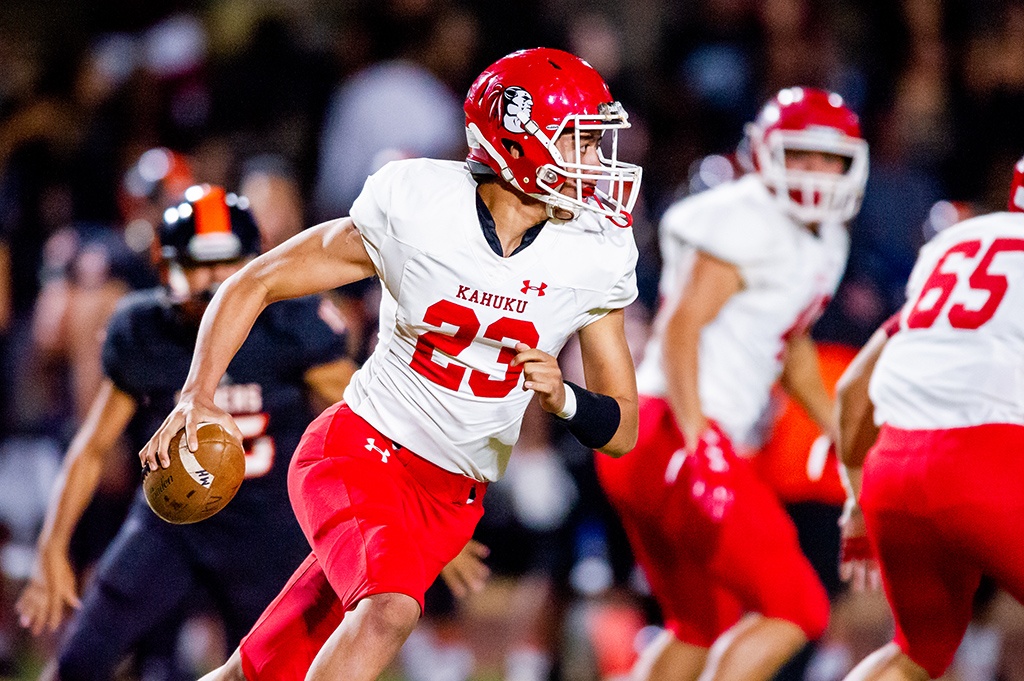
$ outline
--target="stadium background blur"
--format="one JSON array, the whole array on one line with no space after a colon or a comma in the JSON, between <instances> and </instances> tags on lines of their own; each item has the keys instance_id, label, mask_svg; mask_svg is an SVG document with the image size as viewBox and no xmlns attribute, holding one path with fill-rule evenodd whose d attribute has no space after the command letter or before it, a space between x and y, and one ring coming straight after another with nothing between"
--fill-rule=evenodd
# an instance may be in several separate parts
<instances>
[{"instance_id":1,"label":"stadium background blur","mask_svg":"<svg viewBox=\"0 0 1024 681\"><path fill-rule=\"evenodd\" d=\"M259 169L287 182L292 193L271 194L271 203L306 225L346 213L367 174L394 157L463 157L461 100L475 74L513 49L545 45L572 51L593 63L631 115L622 156L645 166L643 196L635 213L642 298L630 308L633 348L639 353L658 292L657 220L670 202L733 177L743 124L779 88L798 84L835 89L860 116L872 153L863 210L851 225L852 253L840 291L813 333L828 357L847 358L903 300L903 285L923 240L962 216L1003 208L1013 162L1024 152L1024 3L1005 0L522 0L212 0L208 2L105 0L0 3L0 500L4 602L0 618L0 673L29 679L54 640L33 641L17 628L11 602L28 574L49 486L96 381L97 325L121 293L156 282L148 257L152 233L134 210L127 174L145 150L164 145L184 155L196 180L235 188ZM393 674L399 679L621 678L657 616L593 479L589 456L545 419L527 416L521 452L492 496L479 537L491 546L492 586L459 605L442 593ZM1023 617L1001 594L981 594L978 618L950 679L1022 679ZM888 613L880 596L851 597L831 583L836 599L829 635L808 657L806 679L831 680L888 636ZM124 470L111 472L76 544L78 561L86 567L113 531L135 479L127 450ZM216 624L197 614L182 631L181 652L199 670L216 658ZM821 519L837 501L832 477L819 485L797 483L785 500ZM373 329L374 286L362 286L337 295L343 315L352 329ZM790 472L803 470L808 445L800 436L775 433L774 455ZM837 537L828 522L819 523L807 546L830 556ZM785 404L780 401L765 419L766 439ZM570 346L565 357L567 374L576 371Z\"/></svg>"}]
</instances>

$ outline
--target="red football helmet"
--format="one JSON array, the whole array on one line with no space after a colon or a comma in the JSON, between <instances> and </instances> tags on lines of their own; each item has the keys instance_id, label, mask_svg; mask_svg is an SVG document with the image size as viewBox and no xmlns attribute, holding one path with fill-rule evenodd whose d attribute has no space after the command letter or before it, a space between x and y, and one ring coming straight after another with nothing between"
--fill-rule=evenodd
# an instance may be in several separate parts
<instances>
[{"instance_id":1,"label":"red football helmet","mask_svg":"<svg viewBox=\"0 0 1024 681\"><path fill-rule=\"evenodd\" d=\"M800 223L816 223L828 220L848 221L856 215L860 207L868 172L868 145L861 135L858 118L845 104L838 94L814 88L793 87L782 90L762 108L756 120L747 126L746 131L754 168L785 211ZM842 156L849 159L845 172L838 174L801 170L786 169L786 150L815 151Z\"/></svg>"},{"instance_id":2,"label":"red football helmet","mask_svg":"<svg viewBox=\"0 0 1024 681\"><path fill-rule=\"evenodd\" d=\"M613 101L606 83L588 63L569 53L549 48L534 48L513 53L492 64L471 85L464 105L469 151L467 161L472 169L495 173L517 189L547 204L549 216L557 209L578 217L582 208L608 217L626 227L632 220L630 212L636 200L641 179L641 167L618 160L618 130L629 127L628 116L620 103ZM611 132L610 139L604 138L598 152L600 165L582 163L580 132L586 131ZM575 137L575 158L564 158L554 144L564 132ZM559 192L567 180L576 186L570 195ZM510 152L514 144L523 152L517 158Z\"/></svg>"},{"instance_id":3,"label":"red football helmet","mask_svg":"<svg viewBox=\"0 0 1024 681\"><path fill-rule=\"evenodd\" d=\"M1022 157L1015 166L1014 174L1011 186L1008 206L1008 210L1012 212L1024 212L1024 157Z\"/></svg>"},{"instance_id":4,"label":"red football helmet","mask_svg":"<svg viewBox=\"0 0 1024 681\"><path fill-rule=\"evenodd\" d=\"M159 251L159 243L155 237L159 227L162 212L168 205L181 199L185 190L195 182L189 162L183 155L162 146L146 150L123 176L118 195L118 201L124 228L125 240L131 249L139 253L151 251L156 262L155 254Z\"/></svg>"},{"instance_id":5,"label":"red football helmet","mask_svg":"<svg viewBox=\"0 0 1024 681\"><path fill-rule=\"evenodd\" d=\"M122 209L126 220L135 218L140 209L140 205L157 204L161 211L172 202L180 199L186 189L196 183L188 160L181 154L164 147L156 147L148 150L142 154L134 165L126 171L122 181L121 190Z\"/></svg>"}]
</instances>

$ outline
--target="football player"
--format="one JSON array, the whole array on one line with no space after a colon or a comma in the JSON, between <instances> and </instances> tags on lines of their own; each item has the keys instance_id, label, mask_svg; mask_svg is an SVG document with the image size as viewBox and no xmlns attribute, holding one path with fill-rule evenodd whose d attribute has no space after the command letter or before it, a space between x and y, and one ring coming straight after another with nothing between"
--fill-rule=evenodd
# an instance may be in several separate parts
<instances>
[{"instance_id":1,"label":"football player","mask_svg":"<svg viewBox=\"0 0 1024 681\"><path fill-rule=\"evenodd\" d=\"M842 379L839 394L840 431L837 447L849 489L843 521L845 561L841 568L845 577L866 585L877 568L897 626L894 641L866 658L846 677L847 681L888 680L922 681L944 675L971 620L973 598L984 575L1024 603L1024 548L1020 540L1019 518L1024 510L1024 466L1020 454L1024 446L1024 297L1024 157L1016 165L1007 211L971 218L940 232L922 248L907 285L907 302L899 313L873 335Z\"/></svg>"},{"instance_id":2,"label":"football player","mask_svg":"<svg viewBox=\"0 0 1024 681\"><path fill-rule=\"evenodd\" d=\"M217 187L192 186L184 201L166 211L159 235L166 286L128 295L111 318L102 350L104 378L86 418L70 446L40 535L35 570L17 605L22 623L35 634L56 630L72 607L77 610L59 650L59 677L64 681L83 679L110 680L121 659L169 618L183 618L201 588L214 598L232 649L309 550L290 510L285 479L289 458L313 415L307 403L312 393L330 402L338 399L353 368L345 357L344 335L324 321L319 297L308 297L271 306L261 317L214 391L216 403L235 416L246 448L246 480L230 506L200 525L170 525L153 514L140 490L122 528L101 559L94 578L80 599L69 554L71 534L96 490L107 459L118 454L113 444L127 431L140 445L173 406L190 361L201 316L216 287L259 252L260 235L245 206L246 200Z\"/></svg>"},{"instance_id":3,"label":"football player","mask_svg":"<svg viewBox=\"0 0 1024 681\"><path fill-rule=\"evenodd\" d=\"M766 104L746 132L755 172L673 204L662 218L660 232L663 266L660 287L662 300L637 378L641 395L639 441L632 453L619 459L597 457L598 478L620 516L636 557L661 608L666 629L641 656L635 672L644 679L767 679L808 641L821 635L827 624L829 604L823 586L800 549L793 524L769 488L758 480L744 455L753 451L756 427L776 379L826 434L833 434L832 400L824 388L809 330L836 289L849 252L846 224L858 211L867 175L867 145L860 135L858 119L836 93L795 86L781 91Z\"/></svg>"},{"instance_id":4,"label":"football player","mask_svg":"<svg viewBox=\"0 0 1024 681\"><path fill-rule=\"evenodd\" d=\"M470 148L466 163L421 159L392 162L370 177L348 216L315 226L249 264L220 287L201 325L194 361L178 404L139 456L151 468L168 465L167 442L183 426L193 448L197 423L215 421L237 432L233 419L212 400L217 382L263 307L276 300L305 295L378 274L383 286L380 339L370 360L354 375L342 401L327 410L307 429L291 466L289 481L294 510L314 550L225 665L207 679L322 679L373 680L393 658L420 616L424 592L442 568L469 540L480 517L487 483L503 473L528 402L536 396L543 409L566 420L569 428L585 445L617 456L633 448L637 425L635 375L624 332L623 308L635 299L637 251L629 225L642 171L617 158L617 133L628 125L627 115L595 70L574 55L540 47L509 54L486 69L472 85L465 100L466 132ZM581 344L587 388L564 382L555 357L573 333Z\"/></svg>"}]
</instances>

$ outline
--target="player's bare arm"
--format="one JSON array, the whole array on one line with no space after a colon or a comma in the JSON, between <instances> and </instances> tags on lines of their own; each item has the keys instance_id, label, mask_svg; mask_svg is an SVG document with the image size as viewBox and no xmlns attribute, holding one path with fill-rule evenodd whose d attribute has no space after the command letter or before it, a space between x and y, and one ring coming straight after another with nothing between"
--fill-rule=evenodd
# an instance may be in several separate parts
<instances>
[{"instance_id":1,"label":"player's bare arm","mask_svg":"<svg viewBox=\"0 0 1024 681\"><path fill-rule=\"evenodd\" d=\"M619 416L618 427L607 443L597 447L599 451L614 456L620 456L630 451L635 444L638 431L638 402L634 368L625 336L623 310L616 310L578 331L587 390L598 395L610 397L618 404ZM511 364L524 366L524 390L532 390L538 394L542 408L552 414L561 414L566 406L567 388L556 358L538 349L519 342L516 347L518 354Z\"/></svg>"},{"instance_id":2,"label":"player's bare arm","mask_svg":"<svg viewBox=\"0 0 1024 681\"><path fill-rule=\"evenodd\" d=\"M869 587L876 588L881 584L878 569L867 542L866 528L859 502L862 478L862 466L868 451L875 442L879 430L874 421L874 409L868 393L870 377L889 337L883 328L875 332L849 365L837 383L836 406L836 420L838 424L836 448L840 463L840 476L848 497L840 521L843 545L840 563L840 578L852 583L855 590L862 591Z\"/></svg>"},{"instance_id":3,"label":"player's bare arm","mask_svg":"<svg viewBox=\"0 0 1024 681\"><path fill-rule=\"evenodd\" d=\"M203 317L191 366L178 404L140 453L140 460L152 470L169 465L167 450L169 442L179 429L186 427L188 447L193 450L197 445L196 429L201 422L218 422L241 440L237 426L228 414L214 405L213 398L216 387L232 358L247 336L259 314L272 302L317 293L374 275L374 269L358 231L349 217L320 224L301 233L257 258L226 280L218 290Z\"/></svg>"},{"instance_id":4,"label":"player's bare arm","mask_svg":"<svg viewBox=\"0 0 1024 681\"><path fill-rule=\"evenodd\" d=\"M795 335L787 340L783 369L780 379L780 383L789 396L794 399L818 426L823 433L835 440L837 427L833 400L826 389L822 378L815 344L807 333Z\"/></svg>"},{"instance_id":5,"label":"player's bare arm","mask_svg":"<svg viewBox=\"0 0 1024 681\"><path fill-rule=\"evenodd\" d=\"M860 472L867 453L876 440L879 430L874 421L874 409L868 393L868 387L873 370L889 338L885 329L878 329L851 362L837 383L836 392L836 420L838 424L838 436L836 440L836 451L841 464L854 484L852 498L858 498L860 489Z\"/></svg>"},{"instance_id":6,"label":"player's bare arm","mask_svg":"<svg viewBox=\"0 0 1024 681\"><path fill-rule=\"evenodd\" d=\"M688 282L666 324L663 348L669 400L678 425L684 437L687 448L693 449L700 436L708 428L708 422L703 413L698 389L699 345L701 330L716 317L729 299L744 287L739 268L704 252L698 251Z\"/></svg>"},{"instance_id":7,"label":"player's bare arm","mask_svg":"<svg viewBox=\"0 0 1024 681\"><path fill-rule=\"evenodd\" d=\"M626 338L624 323L625 310L615 310L599 320L581 329L578 333L585 380L587 389L600 394L610 396L616 400L620 409L620 419L619 426L611 440L598 451L614 456L621 456L632 450L636 443L638 435L638 401L635 371Z\"/></svg>"},{"instance_id":8,"label":"player's bare arm","mask_svg":"<svg viewBox=\"0 0 1024 681\"><path fill-rule=\"evenodd\" d=\"M115 443L124 431L135 412L136 404L132 397L119 389L107 378L102 383L83 424L75 435L63 463L62 471L55 484L37 544L37 557L31 578L16 604L21 624L35 635L56 630L64 618L68 607L77 608L79 604L75 574L70 562L69 549L73 531L96 491L101 473Z\"/></svg>"}]
</instances>

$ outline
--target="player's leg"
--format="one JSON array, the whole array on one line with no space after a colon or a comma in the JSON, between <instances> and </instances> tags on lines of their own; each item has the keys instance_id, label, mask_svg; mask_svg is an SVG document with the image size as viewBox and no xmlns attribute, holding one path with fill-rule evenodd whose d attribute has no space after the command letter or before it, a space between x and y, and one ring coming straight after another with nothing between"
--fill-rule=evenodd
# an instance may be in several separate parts
<instances>
[{"instance_id":1,"label":"player's leg","mask_svg":"<svg viewBox=\"0 0 1024 681\"><path fill-rule=\"evenodd\" d=\"M928 672L914 662L894 643L890 643L867 657L860 663L845 677L844 681L927 681L931 678Z\"/></svg>"},{"instance_id":2,"label":"player's leg","mask_svg":"<svg viewBox=\"0 0 1024 681\"><path fill-rule=\"evenodd\" d=\"M982 571L1007 593L1024 605L1024 544L1021 540L1020 520L1024 513L1024 459L1020 455L1024 448L1024 426L999 424L970 428L970 443L960 443L958 450L972 465L958 467L960 505L956 539L976 556ZM1019 637L1013 624L1004 623L1004 650L1011 650ZM1003 668L1021 669L1010 661L1003 664Z\"/></svg>"},{"instance_id":3,"label":"player's leg","mask_svg":"<svg viewBox=\"0 0 1024 681\"><path fill-rule=\"evenodd\" d=\"M633 681L651 681L696 679L704 667L710 647L718 636L739 620L742 610L734 597L715 586L706 569L707 559L713 555L718 539L718 527L698 510L691 496L693 461L682 448L683 441L665 400L641 396L640 404L640 431L637 445L631 453L617 459L596 454L595 466L602 487L619 516L636 560L642 569L662 612L667 629L641 655L633 671Z\"/></svg>"},{"instance_id":4,"label":"player's leg","mask_svg":"<svg viewBox=\"0 0 1024 681\"><path fill-rule=\"evenodd\" d=\"M468 542L482 513L483 486L445 471L402 449L393 454L398 460L385 464L378 458L370 458L373 473L359 474L377 490L381 488L381 474L377 471L382 465L397 473L394 490L398 498L381 500L387 506L367 515L380 523L375 530L363 529L364 537L358 545L371 556L363 583L342 600L351 604L343 620L323 645L310 667L306 681L326 681L340 678L373 681L396 656L421 616L425 591L445 566ZM344 594L347 567L343 539L338 539L325 560L325 572L335 592ZM351 496L359 493L350 482L355 476L350 475L345 482ZM314 499L321 491L309 495ZM324 486L313 483L320 491Z\"/></svg>"},{"instance_id":5,"label":"player's leg","mask_svg":"<svg viewBox=\"0 0 1024 681\"><path fill-rule=\"evenodd\" d=\"M314 660L306 677L306 681L330 681L334 679L349 679L353 681L373 681L394 658L419 619L420 606L416 599L401 593L380 593L364 597L353 610L347 613L343 621L331 635Z\"/></svg>"},{"instance_id":6,"label":"player's leg","mask_svg":"<svg viewBox=\"0 0 1024 681\"><path fill-rule=\"evenodd\" d=\"M481 503L485 486L437 467L397 446L341 404L325 413L310 425L292 461L288 483L296 516L314 550L241 644L241 663L247 679L283 681L320 677L329 672L330 678L363 678L363 674L376 675L397 651L420 616L425 589L470 538L482 511Z\"/></svg>"},{"instance_id":7,"label":"player's leg","mask_svg":"<svg viewBox=\"0 0 1024 681\"><path fill-rule=\"evenodd\" d=\"M698 678L705 665L709 648L685 643L679 640L671 630L664 630L643 650L631 673L631 681L682 681Z\"/></svg>"},{"instance_id":8,"label":"player's leg","mask_svg":"<svg viewBox=\"0 0 1024 681\"><path fill-rule=\"evenodd\" d=\"M869 535L876 550L885 593L892 610L896 629L894 642L900 651L933 678L939 678L951 663L972 616L974 596L982 574L967 545L953 538L971 504L959 496L968 467L963 465L963 457L974 458L970 450L943 453L942 440L920 433L884 429L865 463L861 502ZM912 668L899 655L880 653L863 672L897 674Z\"/></svg>"},{"instance_id":9,"label":"player's leg","mask_svg":"<svg viewBox=\"0 0 1024 681\"><path fill-rule=\"evenodd\" d=\"M798 625L784 618L769 618L756 613L750 613L716 640L711 648L701 681L760 681L772 678L778 669L808 642L806 634Z\"/></svg>"},{"instance_id":10,"label":"player's leg","mask_svg":"<svg viewBox=\"0 0 1024 681\"><path fill-rule=\"evenodd\" d=\"M383 593L363 598L353 610L348 613L322 646L305 674L295 677L312 681L345 679L374 681L394 658L419 618L420 606L414 599L403 594ZM200 681L249 681L243 669L241 650L237 648L224 665L204 676Z\"/></svg>"},{"instance_id":11,"label":"player's leg","mask_svg":"<svg viewBox=\"0 0 1024 681\"><path fill-rule=\"evenodd\" d=\"M101 560L94 580L83 596L82 603L61 646L58 658L59 675L62 681L98 681L112 678L114 669L139 641L153 631L172 614L178 611L183 601L194 588L189 567L173 537L174 528L147 524L139 515L150 512L148 508L136 506Z\"/></svg>"},{"instance_id":12,"label":"player's leg","mask_svg":"<svg viewBox=\"0 0 1024 681\"><path fill-rule=\"evenodd\" d=\"M722 442L723 457L730 470L716 478L713 469L709 469L707 482L727 486L732 501L718 523L718 541L707 568L715 583L735 595L749 615L715 640L703 678L721 681L740 679L751 681L769 679L809 641L819 638L827 626L829 607L827 595L813 568L802 552L793 523L773 493L753 472L748 463L728 451L728 443Z\"/></svg>"},{"instance_id":13,"label":"player's leg","mask_svg":"<svg viewBox=\"0 0 1024 681\"><path fill-rule=\"evenodd\" d=\"M666 533L660 524L640 521L628 514L623 514L622 521L638 564L644 573L664 619L665 631L643 651L632 672L632 681L679 681L696 680L706 665L710 648L719 636L741 619L742 608L738 600L729 592L717 586L702 562L694 559L690 549L700 544L700 539L685 532L669 517L666 526L674 528ZM666 517L673 510L670 503L665 509Z\"/></svg>"}]
</instances>

